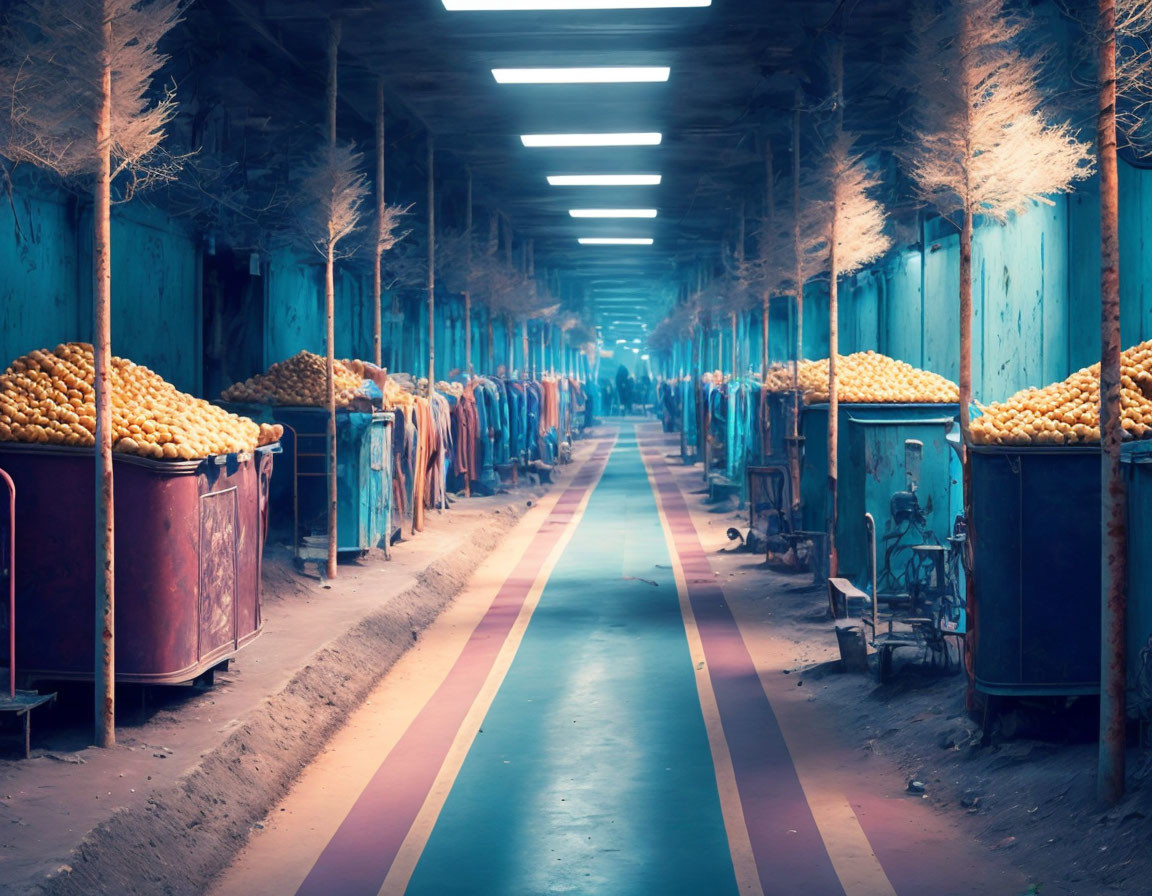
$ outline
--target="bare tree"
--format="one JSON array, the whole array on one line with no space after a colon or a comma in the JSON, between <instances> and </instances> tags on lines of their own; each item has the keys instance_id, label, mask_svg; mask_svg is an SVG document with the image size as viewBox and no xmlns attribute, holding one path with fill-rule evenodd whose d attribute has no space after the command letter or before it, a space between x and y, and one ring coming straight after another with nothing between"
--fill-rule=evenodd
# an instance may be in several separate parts
<instances>
[{"instance_id":1,"label":"bare tree","mask_svg":"<svg viewBox=\"0 0 1152 896\"><path fill-rule=\"evenodd\" d=\"M914 90L913 113L903 161L922 200L955 223L958 216L960 233L959 356L959 406L962 443L968 443L972 389L972 238L974 217L979 214L1004 222L1010 214L1025 211L1031 201L1049 202L1049 194L1068 191L1074 181L1090 174L1089 145L1078 141L1070 125L1049 122L1040 85L1045 56L1043 51L1026 53L1020 39L1026 26L1023 18L1008 13L1004 0L958 0L938 12L920 14L912 29L911 78ZM971 662L979 632L973 581L969 576L967 606L969 620L966 661ZM966 448L962 448L962 473L965 516L971 525L971 468ZM980 536L969 526L970 544ZM970 685L968 699L971 706L975 695Z\"/></svg>"},{"instance_id":2,"label":"bare tree","mask_svg":"<svg viewBox=\"0 0 1152 896\"><path fill-rule=\"evenodd\" d=\"M164 157L159 147L176 106L170 91L157 99L153 91L154 77L165 61L158 44L181 16L180 0L29 0L13 9L10 32L0 53L0 87L7 106L0 118L0 154L16 163L27 162L91 186L93 197L93 326L96 427L96 590L95 660L96 743L106 748L115 744L114 679L114 535L110 371L111 232L110 209L114 187L127 200L142 186L174 176L176 162Z\"/></svg>"},{"instance_id":3,"label":"bare tree","mask_svg":"<svg viewBox=\"0 0 1152 896\"><path fill-rule=\"evenodd\" d=\"M824 235L815 251L805 253L808 264L817 263L827 271L829 283L829 338L828 487L830 503L827 531L830 576L838 574L838 556L835 537L838 520L838 281L840 276L852 274L885 253L892 241L885 231L886 215L884 208L875 196L881 181L863 156L853 148L854 140L850 134L839 133L822 160L819 176L812 179L803 212L816 232Z\"/></svg>"},{"instance_id":4,"label":"bare tree","mask_svg":"<svg viewBox=\"0 0 1152 896\"><path fill-rule=\"evenodd\" d=\"M1025 211L1031 201L1049 202L1048 195L1068 191L1076 180L1091 174L1089 145L1078 140L1069 124L1052 124L1044 113L1044 97L1040 87L1044 53L1025 53L1020 40L1026 20L1008 13L1004 0L958 0L932 15L922 15L912 29L911 73L915 96L905 164L922 200L945 216L960 219L960 363L959 378L961 429L966 440L969 434L969 408L972 397L971 340L971 250L973 219L979 214L1003 221L1012 213Z\"/></svg>"},{"instance_id":5,"label":"bare tree","mask_svg":"<svg viewBox=\"0 0 1152 896\"><path fill-rule=\"evenodd\" d=\"M402 216L410 210L411 206L388 205L385 198L386 153L383 79L377 80L376 143L376 225L374 237L373 300L373 360L377 367L382 366L382 325L383 255L392 249L408 233L399 231Z\"/></svg>"},{"instance_id":6,"label":"bare tree","mask_svg":"<svg viewBox=\"0 0 1152 896\"><path fill-rule=\"evenodd\" d=\"M338 502L335 387L334 378L334 273L336 261L350 256L356 248L348 239L358 229L362 205L368 193L366 177L362 170L363 156L350 144L338 144L336 131L338 52L341 29L339 19L330 21L328 45L327 112L326 141L315 153L305 169L299 190L299 203L294 224L298 240L321 255L325 263L326 363L328 426L328 521L327 576L334 579L337 573L338 533L337 506Z\"/></svg>"}]
</instances>

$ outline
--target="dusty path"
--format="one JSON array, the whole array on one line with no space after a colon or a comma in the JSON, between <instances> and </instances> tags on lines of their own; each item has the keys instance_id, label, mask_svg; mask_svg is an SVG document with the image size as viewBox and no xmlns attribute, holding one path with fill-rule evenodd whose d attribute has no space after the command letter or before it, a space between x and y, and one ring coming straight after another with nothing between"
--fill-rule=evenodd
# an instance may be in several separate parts
<instances>
[{"instance_id":1,"label":"dusty path","mask_svg":"<svg viewBox=\"0 0 1152 896\"><path fill-rule=\"evenodd\" d=\"M624 426L615 438L604 438L561 494L549 497L478 571L469 587L382 683L269 819L214 891L219 896L260 893L344 894L411 893L830 894L1020 894L1026 882L922 804L896 800L844 772L845 749L826 719L779 683L781 649L725 599L680 475L664 456L671 446L654 425Z\"/></svg>"}]
</instances>

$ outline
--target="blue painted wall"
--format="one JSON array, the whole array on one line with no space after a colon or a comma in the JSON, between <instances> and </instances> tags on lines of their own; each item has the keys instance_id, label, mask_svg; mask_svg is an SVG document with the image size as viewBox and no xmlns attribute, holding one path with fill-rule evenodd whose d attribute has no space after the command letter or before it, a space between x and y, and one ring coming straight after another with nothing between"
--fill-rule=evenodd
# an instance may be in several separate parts
<instances>
[{"instance_id":1,"label":"blue painted wall","mask_svg":"<svg viewBox=\"0 0 1152 896\"><path fill-rule=\"evenodd\" d=\"M146 205L114 206L112 225L112 352L149 366L182 389L198 390L202 366L199 252L194 235L182 224ZM0 204L0 358L5 366L16 357L31 350L74 340L91 341L91 219L68 194L19 189L14 199L15 213L7 203Z\"/></svg>"}]
</instances>

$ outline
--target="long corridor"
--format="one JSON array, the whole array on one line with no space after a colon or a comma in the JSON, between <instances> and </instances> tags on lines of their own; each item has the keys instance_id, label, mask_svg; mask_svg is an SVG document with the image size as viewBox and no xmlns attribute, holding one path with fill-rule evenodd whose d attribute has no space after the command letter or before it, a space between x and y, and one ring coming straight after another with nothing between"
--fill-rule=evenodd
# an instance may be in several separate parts
<instances>
[{"instance_id":1,"label":"long corridor","mask_svg":"<svg viewBox=\"0 0 1152 896\"><path fill-rule=\"evenodd\" d=\"M923 834L883 800L839 791L832 780L805 779L793 751L835 749L806 730L783 731L762 672L715 577L658 426L629 424L603 431L568 486L543 501L474 577L464 595L429 629L316 762L216 888L217 895L293 892L310 896L373 896L378 893L445 894L823 894L1017 893L1015 876L976 867L975 844ZM949 890L949 868L965 868L964 890Z\"/></svg>"}]
</instances>

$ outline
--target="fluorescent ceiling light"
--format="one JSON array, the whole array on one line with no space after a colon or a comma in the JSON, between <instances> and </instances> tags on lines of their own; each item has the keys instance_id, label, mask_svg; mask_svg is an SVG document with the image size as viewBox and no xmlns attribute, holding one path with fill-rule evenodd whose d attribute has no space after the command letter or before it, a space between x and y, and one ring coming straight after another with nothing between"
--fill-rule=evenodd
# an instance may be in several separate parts
<instances>
[{"instance_id":1,"label":"fluorescent ceiling light","mask_svg":"<svg viewBox=\"0 0 1152 896\"><path fill-rule=\"evenodd\" d=\"M670 75L670 67L618 66L594 67L522 68L505 68L491 69L496 81L501 84L572 84L666 82Z\"/></svg>"},{"instance_id":2,"label":"fluorescent ceiling light","mask_svg":"<svg viewBox=\"0 0 1152 896\"><path fill-rule=\"evenodd\" d=\"M622 245L645 246L653 244L653 238L623 238L613 237L611 238L591 237L577 239L580 245Z\"/></svg>"},{"instance_id":3,"label":"fluorescent ceiling light","mask_svg":"<svg viewBox=\"0 0 1152 896\"><path fill-rule=\"evenodd\" d=\"M444 7L450 11L547 11L570 10L639 9L706 7L711 6L711 0L443 0Z\"/></svg>"},{"instance_id":4,"label":"fluorescent ceiling light","mask_svg":"<svg viewBox=\"0 0 1152 896\"><path fill-rule=\"evenodd\" d=\"M586 147L660 145L663 136L657 132L626 132L624 133L585 133L563 134L530 134L520 136L524 147Z\"/></svg>"},{"instance_id":5,"label":"fluorescent ceiling light","mask_svg":"<svg viewBox=\"0 0 1152 896\"><path fill-rule=\"evenodd\" d=\"M555 186L631 186L660 185L662 176L658 174L609 174L607 175L552 175L547 178L550 185Z\"/></svg>"},{"instance_id":6,"label":"fluorescent ceiling light","mask_svg":"<svg viewBox=\"0 0 1152 896\"><path fill-rule=\"evenodd\" d=\"M633 208L635 209L571 209L569 213L572 218L655 218L658 210L654 209Z\"/></svg>"}]
</instances>

